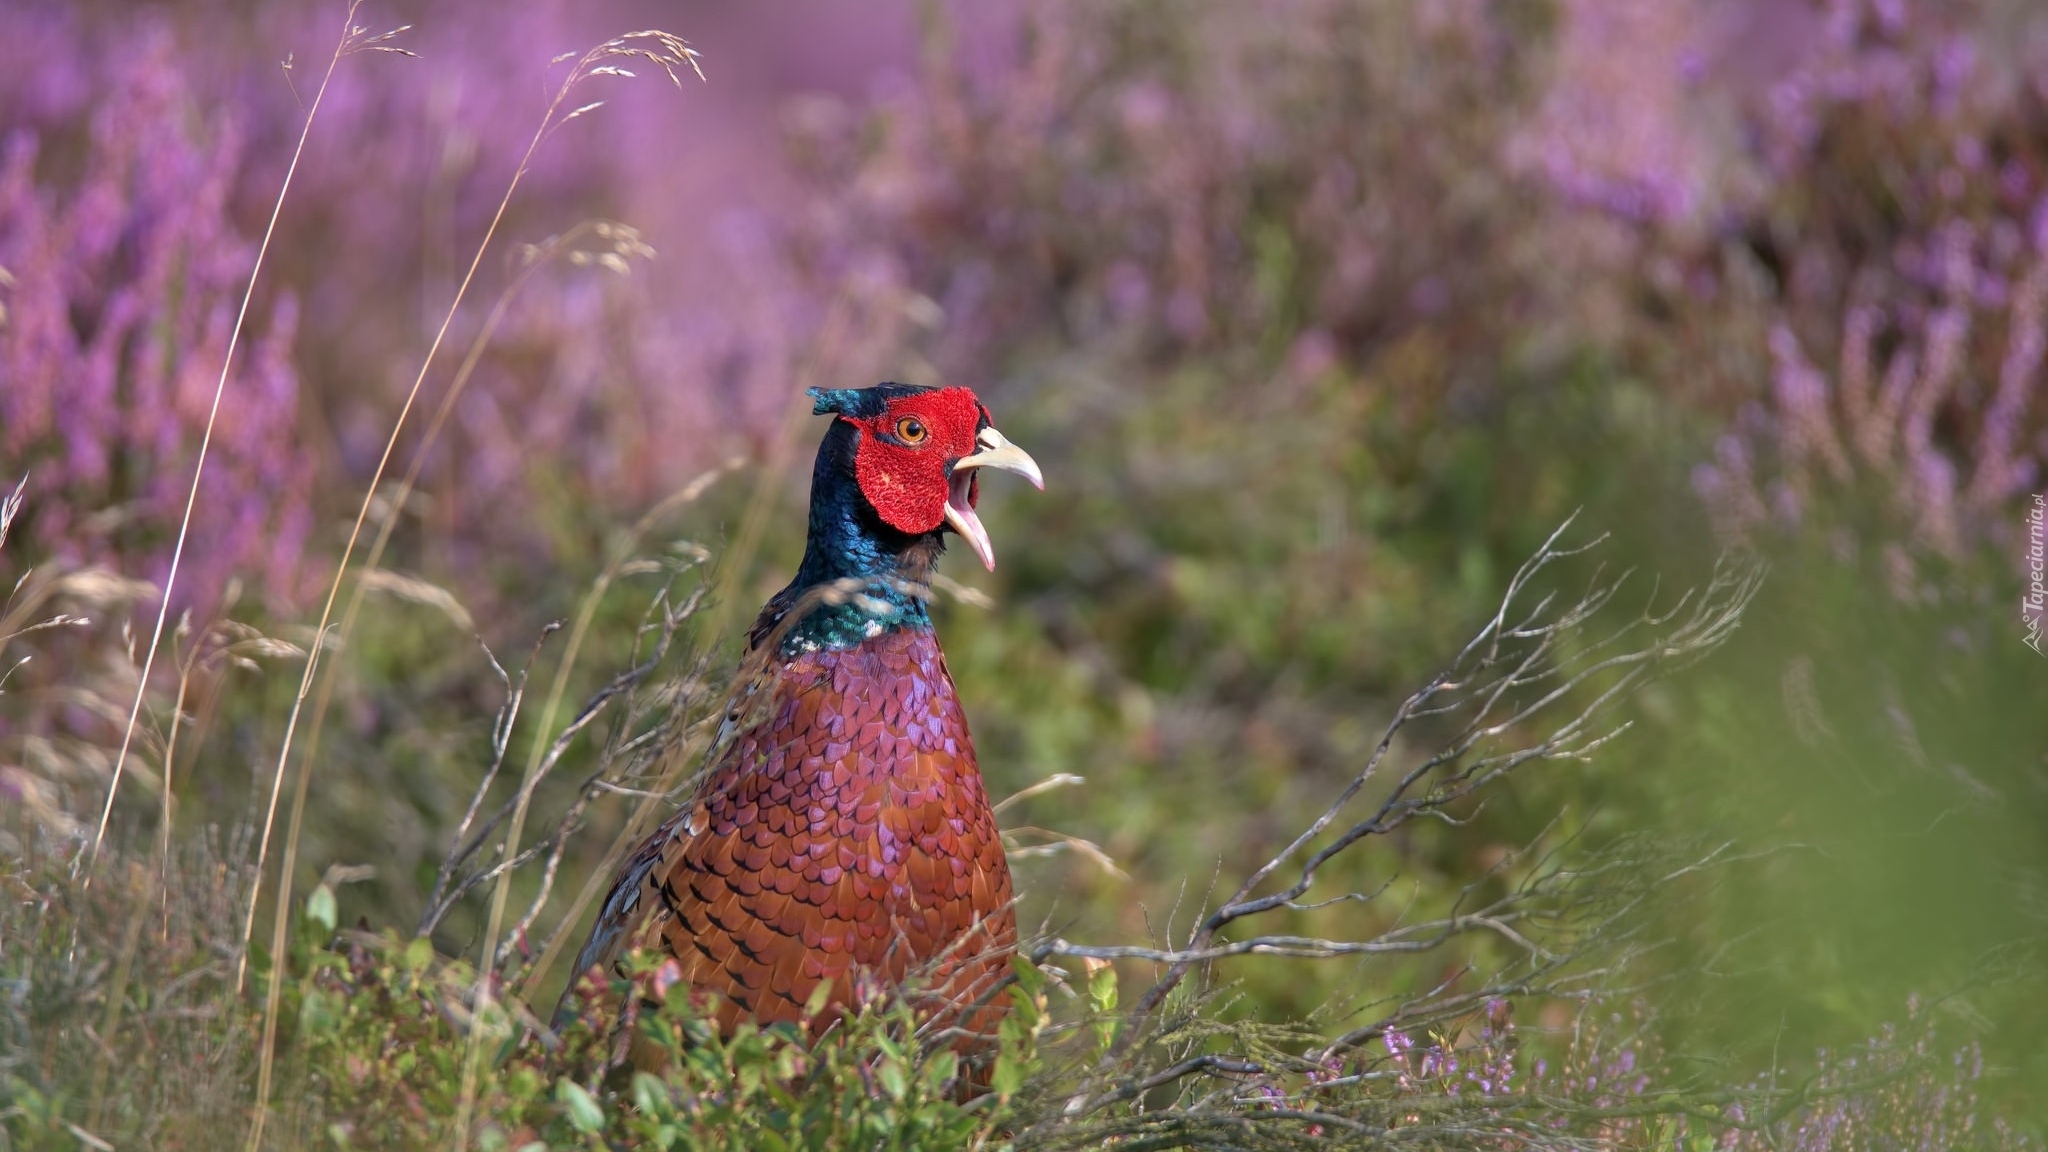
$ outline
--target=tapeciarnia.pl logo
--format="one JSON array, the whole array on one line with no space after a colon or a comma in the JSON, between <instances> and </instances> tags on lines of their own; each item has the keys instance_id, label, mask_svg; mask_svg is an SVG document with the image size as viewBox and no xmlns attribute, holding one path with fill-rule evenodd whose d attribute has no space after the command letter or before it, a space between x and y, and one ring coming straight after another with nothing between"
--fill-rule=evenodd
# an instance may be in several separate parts
<instances>
[{"instance_id":1,"label":"tapeciarnia.pl logo","mask_svg":"<svg viewBox=\"0 0 2048 1152\"><path fill-rule=\"evenodd\" d=\"M2048 618L2048 522L2048 494L2037 493L2033 496L2027 519L2028 546L2025 554L2029 583L2022 599L2022 618L2026 633L2024 642L2038 654L2042 654L2044 618Z\"/></svg>"}]
</instances>

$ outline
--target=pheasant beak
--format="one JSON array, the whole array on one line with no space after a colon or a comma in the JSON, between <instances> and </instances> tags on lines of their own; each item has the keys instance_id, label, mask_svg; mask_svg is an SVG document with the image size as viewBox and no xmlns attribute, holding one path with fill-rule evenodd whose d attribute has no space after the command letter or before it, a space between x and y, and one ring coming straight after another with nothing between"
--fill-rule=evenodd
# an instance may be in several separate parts
<instances>
[{"instance_id":1,"label":"pheasant beak","mask_svg":"<svg viewBox=\"0 0 2048 1152\"><path fill-rule=\"evenodd\" d=\"M987 467L1010 471L1022 476L1042 491L1044 484L1040 469L1027 452L1011 443L994 427L983 427L977 435L978 451L957 461L952 470L944 519L965 540L990 571L994 570L995 562L992 544L974 508L974 486L976 470Z\"/></svg>"}]
</instances>

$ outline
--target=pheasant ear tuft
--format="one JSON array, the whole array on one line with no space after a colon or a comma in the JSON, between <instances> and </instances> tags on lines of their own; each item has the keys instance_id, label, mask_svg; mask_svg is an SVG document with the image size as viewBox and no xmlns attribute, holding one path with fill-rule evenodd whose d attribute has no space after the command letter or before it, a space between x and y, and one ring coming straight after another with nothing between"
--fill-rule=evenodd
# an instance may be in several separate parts
<instances>
[{"instance_id":1,"label":"pheasant ear tuft","mask_svg":"<svg viewBox=\"0 0 2048 1152\"><path fill-rule=\"evenodd\" d=\"M865 417L874 415L881 406L875 389L827 389L814 387L807 389L807 393L814 401L814 415L836 414L851 417Z\"/></svg>"}]
</instances>

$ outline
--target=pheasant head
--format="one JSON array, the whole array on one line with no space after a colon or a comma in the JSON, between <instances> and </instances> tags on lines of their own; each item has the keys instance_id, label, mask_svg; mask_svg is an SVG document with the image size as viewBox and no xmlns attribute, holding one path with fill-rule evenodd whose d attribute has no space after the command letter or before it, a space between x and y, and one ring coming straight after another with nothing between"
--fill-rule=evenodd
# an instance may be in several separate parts
<instances>
[{"instance_id":1,"label":"pheasant head","mask_svg":"<svg viewBox=\"0 0 2048 1152\"><path fill-rule=\"evenodd\" d=\"M949 529L963 538L990 571L995 565L992 543L977 514L979 470L992 467L1017 473L1042 490L1043 478L1034 460L995 429L986 407L965 387L925 388L893 383L864 389L810 390L816 413L838 417L819 454L816 485L842 487L850 480L857 498L878 525L913 542ZM814 509L820 493L814 485Z\"/></svg>"}]
</instances>

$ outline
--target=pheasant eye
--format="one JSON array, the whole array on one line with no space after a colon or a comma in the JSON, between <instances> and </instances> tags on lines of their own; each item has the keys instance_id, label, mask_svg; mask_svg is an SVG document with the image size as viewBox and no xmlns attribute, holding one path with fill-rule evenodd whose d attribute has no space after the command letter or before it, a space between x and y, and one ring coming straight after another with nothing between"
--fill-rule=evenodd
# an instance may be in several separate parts
<instances>
[{"instance_id":1,"label":"pheasant eye","mask_svg":"<svg viewBox=\"0 0 2048 1152\"><path fill-rule=\"evenodd\" d=\"M895 426L895 436L906 443L916 444L926 440L929 431L917 417L902 417Z\"/></svg>"}]
</instances>

